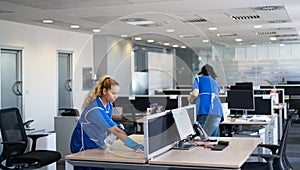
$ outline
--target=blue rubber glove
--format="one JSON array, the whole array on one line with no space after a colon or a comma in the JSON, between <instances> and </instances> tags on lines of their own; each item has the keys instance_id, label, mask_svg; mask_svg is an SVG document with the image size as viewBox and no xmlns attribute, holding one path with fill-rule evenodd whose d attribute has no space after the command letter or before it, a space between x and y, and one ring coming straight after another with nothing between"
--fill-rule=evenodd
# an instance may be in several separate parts
<instances>
[{"instance_id":1,"label":"blue rubber glove","mask_svg":"<svg viewBox=\"0 0 300 170\"><path fill-rule=\"evenodd\" d=\"M144 146L140 144L137 143L129 137L128 136L124 143L124 145L136 151L138 150L143 151L144 151Z\"/></svg>"}]
</instances>

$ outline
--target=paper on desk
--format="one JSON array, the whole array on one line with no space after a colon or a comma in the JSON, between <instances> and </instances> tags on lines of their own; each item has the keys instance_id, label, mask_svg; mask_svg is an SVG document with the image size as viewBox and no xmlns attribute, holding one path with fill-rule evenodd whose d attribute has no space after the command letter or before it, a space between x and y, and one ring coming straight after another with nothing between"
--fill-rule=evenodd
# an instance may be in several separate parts
<instances>
[{"instance_id":1,"label":"paper on desk","mask_svg":"<svg viewBox=\"0 0 300 170\"><path fill-rule=\"evenodd\" d=\"M272 119L267 116L253 116L253 117L249 119L249 121L256 122L267 122L271 120L269 119Z\"/></svg>"}]
</instances>

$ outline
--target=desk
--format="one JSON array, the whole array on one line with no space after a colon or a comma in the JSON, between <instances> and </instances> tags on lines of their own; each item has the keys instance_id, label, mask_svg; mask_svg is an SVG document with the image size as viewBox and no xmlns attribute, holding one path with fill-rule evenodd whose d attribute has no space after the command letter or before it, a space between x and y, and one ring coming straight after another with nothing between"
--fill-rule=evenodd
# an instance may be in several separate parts
<instances>
[{"instance_id":1,"label":"desk","mask_svg":"<svg viewBox=\"0 0 300 170\"><path fill-rule=\"evenodd\" d=\"M155 169L160 170L175 169L239 169L254 150L258 144L263 141L259 138L235 138L221 137L218 139L230 141L229 146L222 151L213 151L209 149L205 149L201 147L197 147L190 150L170 150L163 154L148 161L144 160L144 155L136 153L129 149L124 147L118 140L109 153L98 149L92 149L65 156L66 163L79 166L98 167L124 169L140 169L151 170ZM137 141L142 139L136 139Z\"/></svg>"},{"instance_id":2,"label":"desk","mask_svg":"<svg viewBox=\"0 0 300 170\"><path fill-rule=\"evenodd\" d=\"M278 118L277 120L278 115L273 115L269 120L264 122L256 121L239 120L237 119L234 121L231 120L231 118L226 118L220 125L220 126L225 125L237 125L252 126L263 126L265 130L266 137L264 141L262 142L265 143L278 144ZM220 129L222 129L221 127Z\"/></svg>"}]
</instances>

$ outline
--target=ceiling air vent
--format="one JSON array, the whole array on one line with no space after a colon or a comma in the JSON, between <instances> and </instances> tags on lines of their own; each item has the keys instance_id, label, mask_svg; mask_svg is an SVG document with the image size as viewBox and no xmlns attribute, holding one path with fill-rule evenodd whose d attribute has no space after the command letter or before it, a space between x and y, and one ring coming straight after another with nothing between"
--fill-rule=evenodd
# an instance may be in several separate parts
<instances>
[{"instance_id":1,"label":"ceiling air vent","mask_svg":"<svg viewBox=\"0 0 300 170\"><path fill-rule=\"evenodd\" d=\"M231 37L236 36L239 34L235 33L220 33L216 35L219 37Z\"/></svg>"},{"instance_id":2,"label":"ceiling air vent","mask_svg":"<svg viewBox=\"0 0 300 170\"><path fill-rule=\"evenodd\" d=\"M266 22L270 23L285 23L290 21L287 20L273 20L269 21Z\"/></svg>"},{"instance_id":3,"label":"ceiling air vent","mask_svg":"<svg viewBox=\"0 0 300 170\"><path fill-rule=\"evenodd\" d=\"M257 35L261 35L265 36L266 34L266 36L270 35L274 35L278 33L275 31L266 31L264 32L256 32Z\"/></svg>"},{"instance_id":4,"label":"ceiling air vent","mask_svg":"<svg viewBox=\"0 0 300 170\"><path fill-rule=\"evenodd\" d=\"M292 38L288 39L282 39L282 41L300 41L300 39L298 38Z\"/></svg>"},{"instance_id":5,"label":"ceiling air vent","mask_svg":"<svg viewBox=\"0 0 300 170\"><path fill-rule=\"evenodd\" d=\"M193 16L195 17L188 18L183 20L184 23L206 23L207 21L207 20L197 15Z\"/></svg>"},{"instance_id":6,"label":"ceiling air vent","mask_svg":"<svg viewBox=\"0 0 300 170\"><path fill-rule=\"evenodd\" d=\"M299 35L297 34L284 34L280 35L276 35L276 37L294 37Z\"/></svg>"},{"instance_id":7,"label":"ceiling air vent","mask_svg":"<svg viewBox=\"0 0 300 170\"><path fill-rule=\"evenodd\" d=\"M264 11L271 11L284 9L284 6L262 6L260 7L256 7L253 9Z\"/></svg>"},{"instance_id":8,"label":"ceiling air vent","mask_svg":"<svg viewBox=\"0 0 300 170\"><path fill-rule=\"evenodd\" d=\"M258 15L242 15L238 16L232 16L230 17L234 20L242 21L245 20L255 20L260 19L260 16Z\"/></svg>"}]
</instances>

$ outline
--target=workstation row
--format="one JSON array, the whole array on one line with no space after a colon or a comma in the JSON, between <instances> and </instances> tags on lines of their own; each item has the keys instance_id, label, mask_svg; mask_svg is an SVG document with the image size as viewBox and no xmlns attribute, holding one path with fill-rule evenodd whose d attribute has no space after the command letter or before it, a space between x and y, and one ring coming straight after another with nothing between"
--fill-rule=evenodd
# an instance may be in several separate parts
<instances>
[{"instance_id":1,"label":"workstation row","mask_svg":"<svg viewBox=\"0 0 300 170\"><path fill-rule=\"evenodd\" d=\"M154 114L145 116L143 120L144 122L144 131L143 135L131 135L132 138L143 144L145 149L144 154L135 153L123 146L122 142L118 141L115 142L110 149L105 151L97 149L88 150L66 156L66 167L79 166L114 168L129 169L238 169L243 165L250 155L255 149L258 144L262 142L262 139L258 138L207 137L196 134L192 124L195 120L196 116L195 111L195 105L191 105ZM222 149L213 148L214 146L221 145L221 143L226 143L226 146ZM195 134L195 135L193 140L188 140ZM210 138L210 142L205 142L202 142ZM209 144L213 147L208 149ZM220 157L220 159L215 159L216 157Z\"/></svg>"},{"instance_id":2,"label":"workstation row","mask_svg":"<svg viewBox=\"0 0 300 170\"><path fill-rule=\"evenodd\" d=\"M253 89L254 105L256 106L254 111L248 111L248 115L251 116L255 115L259 117L259 115L263 116L265 115L271 118L266 121L258 121L260 120L250 122L249 118L247 122L242 119L235 119L235 121L229 116L238 115L242 116L243 112L240 110L229 109L227 95L219 95L223 103L224 107L225 120L220 126L220 136L227 137L231 136L236 137L250 137L261 138L263 143L272 143L276 144L281 137L283 124L279 124L286 118L286 108L284 102L281 103L282 96L284 93L284 89L276 89L279 92L278 95L271 95L270 92L274 90L274 88L269 89ZM187 95L177 95L172 94L168 95L151 95L121 96L114 102L113 119L117 122L125 124L128 134L144 134L144 117L148 115L147 110L151 105L156 107L157 110L153 111L151 115L154 113L158 113L162 112L187 106L190 104L187 99ZM70 154L68 145L60 146L62 144L66 143L66 136L71 132L66 132L67 126L72 126L68 131L72 131L75 123L79 117L72 117L60 116L55 118L57 129L64 129L63 134L57 134L62 140L61 142L57 141L58 150L63 150L64 155ZM224 129L223 127L229 127L234 127L231 132L227 130L231 128ZM278 103L274 101L274 96L279 96L278 97ZM253 133L244 135L248 131L252 131ZM70 125L65 121L69 119L73 119L68 121ZM281 114L277 114L280 110Z\"/></svg>"}]
</instances>

